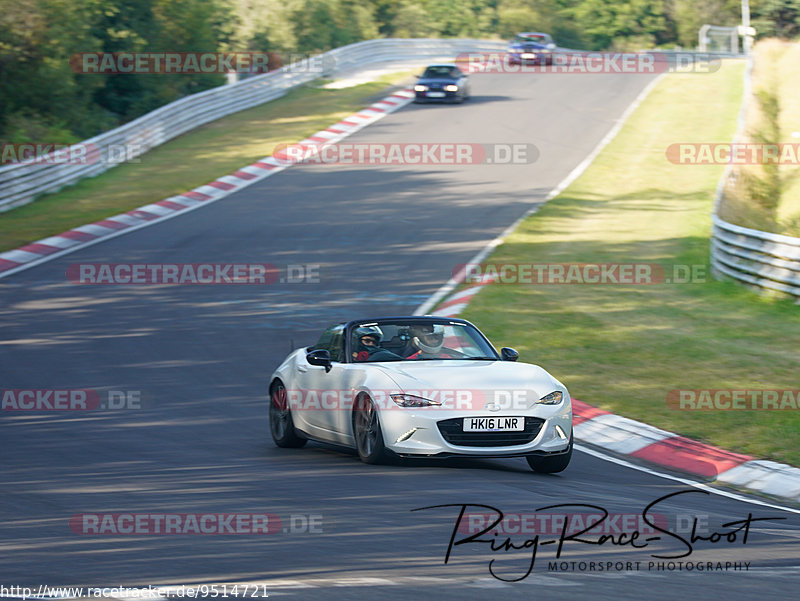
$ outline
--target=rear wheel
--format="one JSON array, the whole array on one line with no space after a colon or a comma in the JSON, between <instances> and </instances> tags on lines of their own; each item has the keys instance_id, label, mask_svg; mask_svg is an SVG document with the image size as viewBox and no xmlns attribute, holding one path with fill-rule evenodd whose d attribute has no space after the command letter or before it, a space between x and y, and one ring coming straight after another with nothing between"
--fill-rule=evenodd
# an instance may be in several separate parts
<instances>
[{"instance_id":1,"label":"rear wheel","mask_svg":"<svg viewBox=\"0 0 800 601\"><path fill-rule=\"evenodd\" d=\"M571 435L567 452L563 454L552 456L537 456L533 455L525 457L532 470L541 473L557 473L563 471L570 463L573 447L573 440Z\"/></svg>"},{"instance_id":2,"label":"rear wheel","mask_svg":"<svg viewBox=\"0 0 800 601\"><path fill-rule=\"evenodd\" d=\"M271 435L276 445L282 448L299 448L305 445L308 440L299 435L293 424L290 407L288 401L287 392L282 382L277 382L272 387L270 397L270 405L269 414Z\"/></svg>"},{"instance_id":3,"label":"rear wheel","mask_svg":"<svg viewBox=\"0 0 800 601\"><path fill-rule=\"evenodd\" d=\"M385 447L377 410L373 402L365 395L360 395L356 401L352 417L353 423L353 431L359 456L364 463L371 464L386 463L389 457Z\"/></svg>"}]
</instances>

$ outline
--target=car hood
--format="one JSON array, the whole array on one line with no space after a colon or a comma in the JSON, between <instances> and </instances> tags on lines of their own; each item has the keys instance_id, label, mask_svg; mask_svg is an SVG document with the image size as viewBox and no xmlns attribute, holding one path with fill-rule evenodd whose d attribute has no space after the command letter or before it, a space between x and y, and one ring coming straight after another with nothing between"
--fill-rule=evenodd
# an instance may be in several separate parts
<instances>
[{"instance_id":1,"label":"car hood","mask_svg":"<svg viewBox=\"0 0 800 601\"><path fill-rule=\"evenodd\" d=\"M423 397L426 391L451 391L472 392L486 399L487 392L492 396L499 395L504 398L516 391L524 391L524 396L531 400L536 400L556 390L566 390L564 386L542 368L533 364L499 361L432 360L415 362L411 361L379 364L379 368L398 385L401 391L415 393Z\"/></svg>"},{"instance_id":2,"label":"car hood","mask_svg":"<svg viewBox=\"0 0 800 601\"><path fill-rule=\"evenodd\" d=\"M435 78L418 78L417 84L427 85L438 84L444 85L453 84L458 82L458 78L446 78L439 77Z\"/></svg>"}]
</instances>

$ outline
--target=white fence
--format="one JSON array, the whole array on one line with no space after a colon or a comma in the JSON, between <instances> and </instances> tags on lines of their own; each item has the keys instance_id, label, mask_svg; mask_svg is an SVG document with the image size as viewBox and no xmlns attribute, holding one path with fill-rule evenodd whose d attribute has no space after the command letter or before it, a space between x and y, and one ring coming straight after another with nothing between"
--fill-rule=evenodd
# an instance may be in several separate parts
<instances>
[{"instance_id":1,"label":"white fence","mask_svg":"<svg viewBox=\"0 0 800 601\"><path fill-rule=\"evenodd\" d=\"M710 255L712 269L717 276L725 276L761 289L778 291L800 298L800 238L764 232L728 223L717 215L723 200L725 185L733 172L733 165L729 163L717 187L714 209L712 216L713 226ZM752 81L753 59L749 57L744 75L743 99L738 118L737 130L733 142L740 142L745 132L748 102L752 93Z\"/></svg>"},{"instance_id":2,"label":"white fence","mask_svg":"<svg viewBox=\"0 0 800 601\"><path fill-rule=\"evenodd\" d=\"M714 224L711 245L711 265L715 271L745 283L762 288L780 291L800 298L800 238L764 232L731 224L714 215L712 219Z\"/></svg>"},{"instance_id":3,"label":"white fence","mask_svg":"<svg viewBox=\"0 0 800 601\"><path fill-rule=\"evenodd\" d=\"M420 59L449 56L454 59L457 53L501 51L506 48L506 42L462 39L383 39L362 42L333 50L322 55L298 62L273 72L248 78L233 84L224 85L177 100L120 127L84 141L78 147L93 149L88 154L91 160L32 163L17 163L0 167L0 212L28 203L43 194L55 192L86 177L96 176L119 163L111 160L123 148L127 154L126 158L131 159L192 129L230 114L255 106L284 95L292 88L320 77L378 62Z\"/></svg>"},{"instance_id":4,"label":"white fence","mask_svg":"<svg viewBox=\"0 0 800 601\"><path fill-rule=\"evenodd\" d=\"M707 52L714 41L711 35L727 40L728 47L726 51L735 54L739 54L739 38L738 27L731 27L717 26L709 24L705 24L700 28L698 36L698 51L703 52Z\"/></svg>"}]
</instances>

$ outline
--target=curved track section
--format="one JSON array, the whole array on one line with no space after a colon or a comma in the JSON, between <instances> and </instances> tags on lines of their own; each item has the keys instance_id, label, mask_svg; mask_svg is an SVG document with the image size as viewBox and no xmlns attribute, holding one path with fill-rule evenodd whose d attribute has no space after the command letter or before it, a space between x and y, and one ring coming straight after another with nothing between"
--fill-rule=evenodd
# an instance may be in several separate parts
<instances>
[{"instance_id":1,"label":"curved track section","mask_svg":"<svg viewBox=\"0 0 800 601\"><path fill-rule=\"evenodd\" d=\"M702 591L707 599L752 598L767 588L776 596L797 593L798 515L726 498L687 494L664 501L657 509L674 527L697 515L713 529L752 514L787 519L753 524L747 545L698 541L691 560L750 563L750 570L707 572L647 569L652 554L679 555L686 547L668 534L645 550L625 545L567 543L561 560L641 562L639 570L549 572L556 545L542 546L532 574L516 584L493 579L487 566L495 556L485 543L456 546L447 566L443 562L457 509L410 511L421 506L477 502L520 514L551 504L578 503L606 507L610 513L638 515L654 499L688 487L578 452L569 469L558 477L532 474L523 459L425 462L385 467L362 465L354 454L315 444L299 450L277 449L269 439L265 379L292 346L310 343L325 324L356 315L410 313L451 276L452 272L556 186L590 152L649 81L649 76L581 75L474 75L472 100L460 106L410 106L351 137L348 142L450 142L535 144L541 156L530 165L300 166L287 171L199 211L97 245L12 276L0 282L0 379L3 389L91 389L141 392L141 409L76 413L2 413L1 582L9 584L82 584L99 586L266 581L271 595L295 599L341 599L366 594L375 599L483 599L498 592L505 598L530 599L545 590L582 600L614 595L618 599L673 598ZM64 278L70 263L246 263L319 265L319 281L258 286L76 286ZM71 516L90 513L270 513L281 518L282 528L272 535L78 535L69 529ZM527 549L494 565L506 579L523 575L531 557ZM303 533L302 516L320 516L322 532ZM548 510L586 514L588 508ZM518 544L531 536L514 534Z\"/></svg>"}]
</instances>

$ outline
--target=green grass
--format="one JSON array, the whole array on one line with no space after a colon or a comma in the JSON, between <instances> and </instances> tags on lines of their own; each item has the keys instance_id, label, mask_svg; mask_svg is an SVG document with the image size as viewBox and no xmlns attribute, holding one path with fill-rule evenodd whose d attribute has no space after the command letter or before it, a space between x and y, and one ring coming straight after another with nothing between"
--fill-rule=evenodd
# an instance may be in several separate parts
<instances>
[{"instance_id":1,"label":"green grass","mask_svg":"<svg viewBox=\"0 0 800 601\"><path fill-rule=\"evenodd\" d=\"M800 310L788 300L762 297L732 282L717 282L709 275L704 281L682 284L626 285L560 285L494 284L477 296L462 316L477 323L497 345L518 348L522 361L540 364L562 381L576 398L604 409L731 450L800 465L800 411L682 411L668 408L665 397L672 389L799 389ZM704 266L708 274L710 221L715 187L724 167L718 166L675 165L666 160L664 150L672 143L732 139L742 92L742 63L728 63L714 75L674 74L665 77L630 118L620 133L576 182L520 225L486 262L491 263L651 263Z\"/></svg>"},{"instance_id":2,"label":"green grass","mask_svg":"<svg viewBox=\"0 0 800 601\"><path fill-rule=\"evenodd\" d=\"M758 134L768 132L767 121L763 111L755 97L759 92L768 92L775 95L778 101L778 122L779 134L776 142L787 144L800 145L800 43L774 39L760 40L755 48L752 81L753 96L749 99L746 116L745 141L758 141ZM763 209L747 185L729 185L720 212L723 218L739 225L794 236L800 236L800 167L796 162L779 166L781 185L779 202L774 212ZM736 172L746 177L765 180L766 176L762 165L745 165L737 168ZM775 196L770 192L769 197Z\"/></svg>"},{"instance_id":3,"label":"green grass","mask_svg":"<svg viewBox=\"0 0 800 601\"><path fill-rule=\"evenodd\" d=\"M114 168L97 177L83 180L55 194L44 196L25 206L0 214L0 251L16 248L27 243L188 191L271 154L276 144L296 142L334 123L382 97L387 87L410 79L410 73L403 72L384 76L374 82L338 90L328 90L312 84L293 90L284 97L212 122L179 137L143 155L138 163L127 163Z\"/></svg>"},{"instance_id":4,"label":"green grass","mask_svg":"<svg viewBox=\"0 0 800 601\"><path fill-rule=\"evenodd\" d=\"M777 84L781 110L780 119L780 125L783 136L782 142L800 144L800 42L784 43L784 51L774 66L773 76ZM778 208L778 220L782 223L791 224L791 231L785 232L796 236L800 235L800 165L786 165L781 167L781 175L783 183L781 202ZM792 137L793 132L798 137Z\"/></svg>"}]
</instances>

